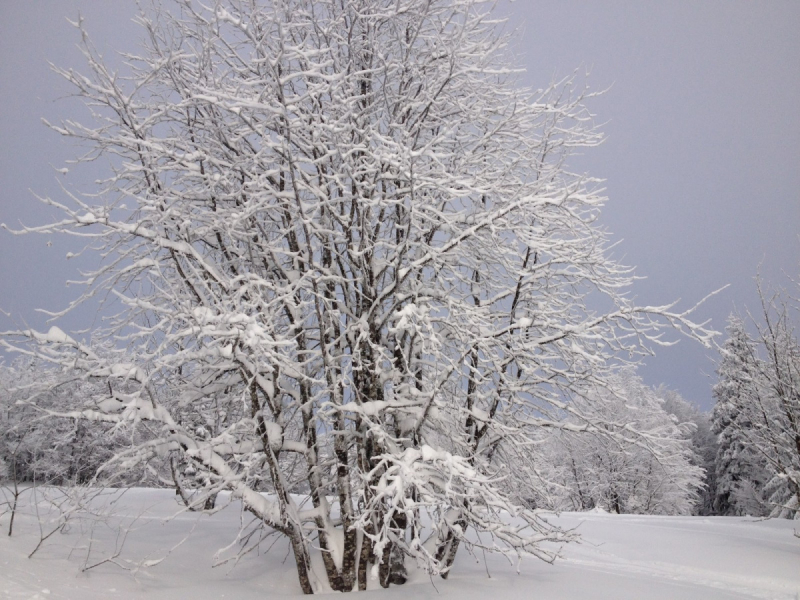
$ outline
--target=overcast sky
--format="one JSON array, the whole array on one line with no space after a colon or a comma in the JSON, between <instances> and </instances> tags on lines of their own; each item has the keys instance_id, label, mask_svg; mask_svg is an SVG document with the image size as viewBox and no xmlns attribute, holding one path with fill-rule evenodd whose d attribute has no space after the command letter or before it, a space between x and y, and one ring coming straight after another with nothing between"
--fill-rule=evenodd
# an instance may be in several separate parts
<instances>
[{"instance_id":1,"label":"overcast sky","mask_svg":"<svg viewBox=\"0 0 800 600\"><path fill-rule=\"evenodd\" d=\"M720 331L730 311L756 308L754 277L760 267L765 281L782 284L800 272L800 2L794 0L753 2L749 0L687 1L502 1L501 10L520 31L514 47L528 83L538 88L577 69L592 90L610 89L589 104L607 136L605 144L574 160L575 168L606 180L608 202L601 221L621 241L615 254L644 278L631 290L641 304L665 303L680 298L686 308L722 285L731 286L699 310ZM84 65L76 46L78 35L65 19L82 13L100 51L111 57L113 48L135 49L139 33L131 21L136 3L119 0L0 0L0 223L33 225L59 215L39 205L32 194L64 199L60 184L71 190L87 189L103 171L57 174L65 160L82 152L41 125L41 118L85 117L76 100L63 97L69 91L49 69L47 61L78 69ZM64 281L77 278L78 260L66 261L65 253L78 249L72 240L0 234L0 308L13 316L0 316L0 331L22 324L46 328L45 319L34 308L60 309L79 291ZM715 354L686 339L648 359L641 373L649 384L664 383L705 408L710 407ZM90 326L94 317L90 308L65 320L64 330Z\"/></svg>"}]
</instances>

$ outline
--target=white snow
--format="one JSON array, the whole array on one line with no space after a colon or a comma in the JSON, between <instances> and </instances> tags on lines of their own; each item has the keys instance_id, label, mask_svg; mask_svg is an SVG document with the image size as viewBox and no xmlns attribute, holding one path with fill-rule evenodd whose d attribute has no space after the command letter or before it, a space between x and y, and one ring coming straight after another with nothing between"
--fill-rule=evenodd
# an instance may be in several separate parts
<instances>
[{"instance_id":1,"label":"white snow","mask_svg":"<svg viewBox=\"0 0 800 600\"><path fill-rule=\"evenodd\" d=\"M88 212L86 214L82 215L76 217L76 221L81 224L85 225L89 225L94 224L98 222L97 216L92 213Z\"/></svg>"},{"instance_id":2,"label":"white snow","mask_svg":"<svg viewBox=\"0 0 800 600\"><path fill-rule=\"evenodd\" d=\"M358 597L397 599L476 600L485 598L562 600L575 599L653 600L796 599L800 593L800 540L793 535L798 522L782 520L761 521L748 518L623 516L596 511L591 513L565 513L553 519L561 525L578 528L584 542L564 548L564 558L551 565L532 559L523 560L519 572L500 557L460 552L449 580L433 579L417 571L406 586L392 586L389 590L373 589ZM73 519L65 532L51 537L32 559L26 558L40 538L29 495L15 523L13 537L7 537L8 515L0 516L0 599L39 598L97 600L111 597L122 599L234 598L242 600L301 596L291 558L284 563L288 545L282 539L267 553L274 538L269 538L260 551L246 554L235 567L227 564L213 568L215 552L233 541L240 518L237 502L213 516L182 513L172 490L131 489L115 502L116 516L103 520ZM119 524L131 528L121 553L115 560L129 571L110 562L81 573L92 537L88 565L110 555L115 546Z\"/></svg>"},{"instance_id":3,"label":"white snow","mask_svg":"<svg viewBox=\"0 0 800 600\"><path fill-rule=\"evenodd\" d=\"M282 430L279 424L269 421L265 421L264 424L270 447L276 452L280 450L282 446L283 440Z\"/></svg>"},{"instance_id":4,"label":"white snow","mask_svg":"<svg viewBox=\"0 0 800 600\"><path fill-rule=\"evenodd\" d=\"M56 326L52 326L46 335L42 336L42 340L52 343L71 343L72 341L70 337L62 330Z\"/></svg>"}]
</instances>

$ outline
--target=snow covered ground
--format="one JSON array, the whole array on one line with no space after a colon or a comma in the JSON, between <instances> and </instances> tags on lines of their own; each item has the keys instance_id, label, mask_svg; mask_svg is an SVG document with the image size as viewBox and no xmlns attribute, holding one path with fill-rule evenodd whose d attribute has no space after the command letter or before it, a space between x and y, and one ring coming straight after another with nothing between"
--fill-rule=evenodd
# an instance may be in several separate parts
<instances>
[{"instance_id":1,"label":"snow covered ground","mask_svg":"<svg viewBox=\"0 0 800 600\"><path fill-rule=\"evenodd\" d=\"M408 585L365 592L365 598L468 599L510 600L535 598L544 600L589 599L800 599L800 540L792 534L798 522L727 518L624 516L596 513L565 513L553 520L566 527L577 527L584 541L564 549L565 558L550 566L534 559L523 561L520 572L499 557L461 552L448 582L418 574ZM171 491L134 489L115 500L115 518L73 518L63 533L53 534L31 560L27 558L41 536L30 502L16 520L13 537L7 537L8 514L0 519L0 599L87 599L126 598L149 599L265 599L300 595L291 557L283 540L271 538L237 563L213 567L215 552L233 541L241 516L234 506L212 516L182 513L167 521L179 508ZM80 569L113 554L120 541L119 524L130 530L115 564L106 563L84 572ZM136 565L164 559L156 565L136 570ZM49 505L40 498L39 509L43 515ZM266 554L267 547L276 539L274 547Z\"/></svg>"}]
</instances>

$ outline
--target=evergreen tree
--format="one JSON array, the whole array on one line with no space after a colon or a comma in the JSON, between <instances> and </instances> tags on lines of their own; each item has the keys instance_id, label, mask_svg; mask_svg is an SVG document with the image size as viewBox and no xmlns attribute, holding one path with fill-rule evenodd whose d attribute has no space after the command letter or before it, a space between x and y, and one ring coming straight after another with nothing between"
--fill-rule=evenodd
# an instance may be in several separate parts
<instances>
[{"instance_id":1,"label":"evergreen tree","mask_svg":"<svg viewBox=\"0 0 800 600\"><path fill-rule=\"evenodd\" d=\"M745 431L750 428L747 407L757 394L759 365L755 344L746 331L744 321L738 316L730 315L726 330L728 337L721 351L722 357L717 370L719 381L713 388L713 396L716 402L712 414L712 431L717 435L718 445L715 464L716 491L713 506L715 513L721 515L735 515L752 513L758 504L752 492L764 486L765 473L762 462L747 441ZM756 512L763 512L763 508Z\"/></svg>"}]
</instances>

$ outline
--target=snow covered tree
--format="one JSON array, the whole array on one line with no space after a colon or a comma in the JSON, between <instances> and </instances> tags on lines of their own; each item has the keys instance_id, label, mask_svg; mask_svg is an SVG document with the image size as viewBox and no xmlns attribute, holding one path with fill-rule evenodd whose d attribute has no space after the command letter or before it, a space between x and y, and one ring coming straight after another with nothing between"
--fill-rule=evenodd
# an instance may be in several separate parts
<instances>
[{"instance_id":1,"label":"snow covered tree","mask_svg":"<svg viewBox=\"0 0 800 600\"><path fill-rule=\"evenodd\" d=\"M772 514L795 518L800 516L800 344L794 330L794 324L800 316L800 305L797 300L788 299L785 292L778 291L768 296L759 283L759 291L762 307L762 320L758 328L758 340L763 350L765 358L757 364L761 367L760 378L763 383L751 407L750 428L745 430L748 441L754 445L772 475L772 480L765 485L765 496L772 510Z\"/></svg>"},{"instance_id":2,"label":"snow covered tree","mask_svg":"<svg viewBox=\"0 0 800 600\"><path fill-rule=\"evenodd\" d=\"M701 515L714 515L714 501L716 497L716 459L718 448L716 436L712 430L711 415L702 411L696 405L689 402L678 393L663 386L659 386L655 392L662 402L663 409L669 414L673 416L677 424L685 431L690 430L690 439L692 451L691 458L692 464L704 470L703 483L694 512Z\"/></svg>"},{"instance_id":3,"label":"snow covered tree","mask_svg":"<svg viewBox=\"0 0 800 600\"><path fill-rule=\"evenodd\" d=\"M80 408L93 389L99 386L97 382L88 383L74 377L63 378L51 368L44 367L41 362L25 357L17 360L8 366L0 364L0 518L8 514L8 536L12 535L16 510L24 496L34 493L43 486L71 487L89 482L104 462L113 456L115 451L125 444L124 438L110 432L111 426L106 424L95 426L82 419L58 419L47 415L50 410L65 410Z\"/></svg>"},{"instance_id":4,"label":"snow covered tree","mask_svg":"<svg viewBox=\"0 0 800 600\"><path fill-rule=\"evenodd\" d=\"M792 325L797 309L781 292L767 297L759 282L759 292L762 304L761 318L752 320L759 334L754 339L750 338L741 319L732 318L728 330L729 337L724 346L718 372L720 380L713 390L717 403L714 410L714 425L719 437L720 449L717 460L718 480L718 510L724 514L763 512L790 517L796 516L800 505L800 347Z\"/></svg>"},{"instance_id":5,"label":"snow covered tree","mask_svg":"<svg viewBox=\"0 0 800 600\"><path fill-rule=\"evenodd\" d=\"M671 306L635 307L624 295L633 274L609 258L606 235L595 222L603 201L592 179L568 171L569 152L600 143L581 91L569 80L534 91L519 87L492 3L472 0L219 0L210 7L191 0L176 1L139 14L145 45L138 54L125 54L128 73L110 72L83 32L89 75L57 68L91 107L94 123L64 122L52 128L93 148L82 160L109 157L113 170L99 195L44 201L63 212L63 220L24 231L85 235L106 260L88 278L83 302L107 292L117 314L86 343L54 326L48 333L24 330L4 334L5 346L29 351L85 379L109 383L107 394L60 415L151 431L154 438L117 454L104 468L110 472L175 452L208 494L229 489L259 521L289 537L302 591L365 589L370 571L385 586L403 581L406 562L446 577L461 545L553 560L551 541L570 539L504 490L501 474L530 467L508 462L543 429L596 432L601 428L635 444L643 434L593 407L617 356L631 357L675 327L707 343L711 333ZM310 571L311 553L320 551L325 576Z\"/></svg>"},{"instance_id":6,"label":"snow covered tree","mask_svg":"<svg viewBox=\"0 0 800 600\"><path fill-rule=\"evenodd\" d=\"M561 492L553 491L554 505L543 499L543 505L556 509L585 510L598 507L614 513L662 514L692 514L702 486L704 472L693 446L691 437L695 430L693 422L676 420L665 408L665 402L660 393L646 385L628 369L608 379L606 386L598 389L590 396L591 404L584 414L591 414L592 422L605 425L590 433L563 428L555 438L542 440L549 455L545 462L558 471L545 479L561 482ZM635 435L620 438L618 431L626 431Z\"/></svg>"},{"instance_id":7,"label":"snow covered tree","mask_svg":"<svg viewBox=\"0 0 800 600\"><path fill-rule=\"evenodd\" d=\"M107 387L99 392L100 382L84 382L79 378L65 378L42 362L23 357L9 366L0 365L0 457L6 464L9 478L22 483L35 482L52 485L84 484L91 480L103 463L113 456L116 450L126 445L126 438L110 431L111 425L93 426L82 419L56 419L48 416L49 411L81 408L86 400L98 394L107 395Z\"/></svg>"},{"instance_id":8,"label":"snow covered tree","mask_svg":"<svg viewBox=\"0 0 800 600\"><path fill-rule=\"evenodd\" d=\"M721 349L721 359L717 370L718 382L713 389L715 404L712 414L712 429L718 438L718 448L715 462L716 488L714 503L714 513L722 515L758 514L764 511L750 491L764 487L766 473L763 462L747 439L745 432L751 428L749 409L758 393L760 368L755 343L747 333L744 321L739 317L730 315L726 331L728 336Z\"/></svg>"}]
</instances>

